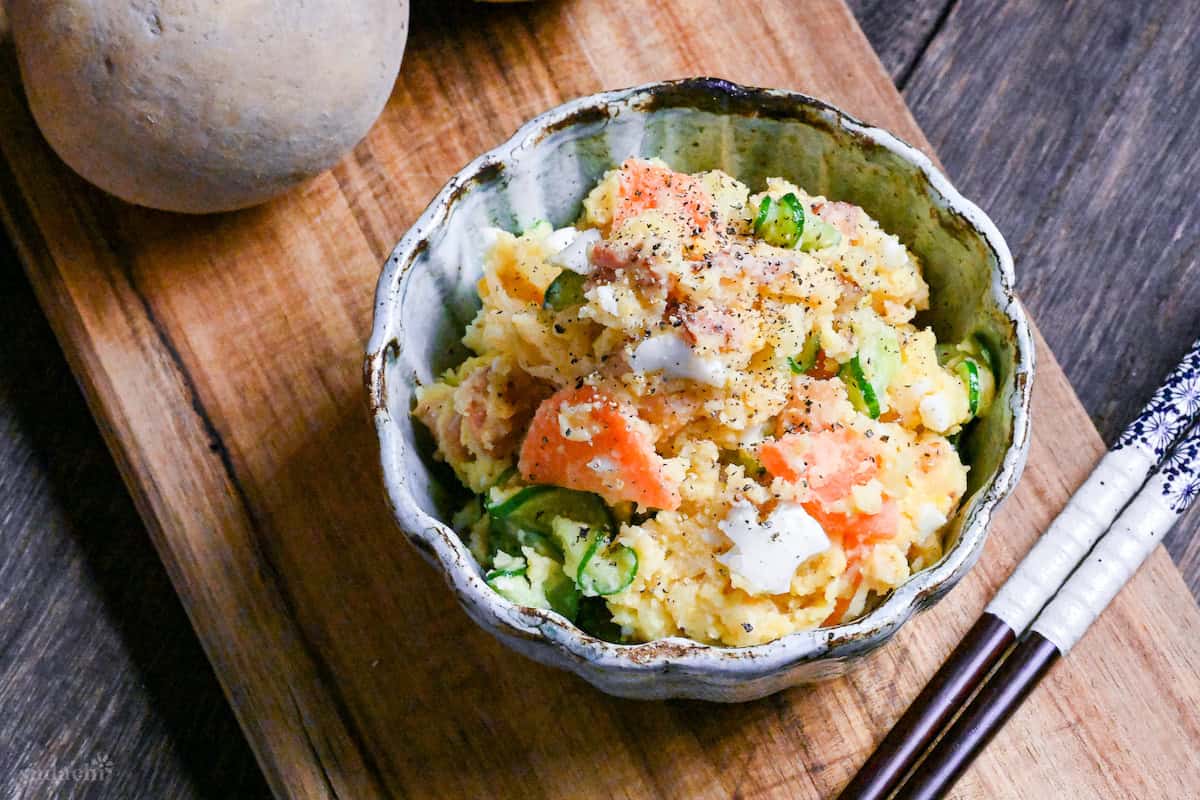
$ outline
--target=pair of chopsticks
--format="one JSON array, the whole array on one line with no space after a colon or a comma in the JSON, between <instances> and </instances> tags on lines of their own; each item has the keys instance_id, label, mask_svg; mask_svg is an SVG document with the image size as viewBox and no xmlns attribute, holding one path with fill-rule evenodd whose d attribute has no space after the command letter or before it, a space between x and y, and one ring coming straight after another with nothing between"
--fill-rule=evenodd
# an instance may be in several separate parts
<instances>
[{"instance_id":1,"label":"pair of chopsticks","mask_svg":"<svg viewBox=\"0 0 1200 800\"><path fill-rule=\"evenodd\" d=\"M943 797L1059 657L1068 653L1200 492L1200 342L1199 338L1012 574L965 637L839 796L840 800L927 800Z\"/></svg>"}]
</instances>

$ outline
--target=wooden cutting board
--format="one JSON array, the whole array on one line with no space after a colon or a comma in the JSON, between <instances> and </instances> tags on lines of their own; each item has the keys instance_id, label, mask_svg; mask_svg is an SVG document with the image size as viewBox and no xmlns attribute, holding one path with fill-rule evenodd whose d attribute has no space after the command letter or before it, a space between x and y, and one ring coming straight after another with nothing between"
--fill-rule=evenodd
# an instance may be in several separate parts
<instances>
[{"instance_id":1,"label":"wooden cutting board","mask_svg":"<svg viewBox=\"0 0 1200 800\"><path fill-rule=\"evenodd\" d=\"M403 70L387 110L368 138L330 172L269 206L234 214L191 219L125 206L82 183L43 144L23 103L10 44L0 49L0 204L9 231L268 780L280 797L822 797L836 792L918 690L1101 452L1102 444L1050 353L1042 345L1034 406L1036 435L1023 482L997 521L980 565L937 609L921 616L851 677L739 706L621 701L510 653L468 622L434 571L402 540L384 503L359 372L379 264L442 183L469 158L505 139L522 121L568 97L651 80L701 74L813 93L929 148L847 9L840 2L561 0L530 5L420 4ZM962 798L1200 797L1200 613L1161 548L1070 658L1058 666L955 790Z\"/></svg>"}]
</instances>

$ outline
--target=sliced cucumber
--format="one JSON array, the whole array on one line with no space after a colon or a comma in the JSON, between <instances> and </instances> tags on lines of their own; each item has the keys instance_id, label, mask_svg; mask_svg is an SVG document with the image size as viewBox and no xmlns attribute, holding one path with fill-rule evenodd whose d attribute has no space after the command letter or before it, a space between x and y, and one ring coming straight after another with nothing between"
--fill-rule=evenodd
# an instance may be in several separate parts
<instances>
[{"instance_id":1,"label":"sliced cucumber","mask_svg":"<svg viewBox=\"0 0 1200 800\"><path fill-rule=\"evenodd\" d=\"M981 400L980 373L980 367L974 359L968 357L959 362L955 368L956 371L966 387L968 395L968 409L972 418L978 414Z\"/></svg>"},{"instance_id":2,"label":"sliced cucumber","mask_svg":"<svg viewBox=\"0 0 1200 800\"><path fill-rule=\"evenodd\" d=\"M564 269L551 283L545 291L543 302L543 308L555 311L561 311L568 308L580 306L586 303L584 288L586 277L573 271Z\"/></svg>"},{"instance_id":3,"label":"sliced cucumber","mask_svg":"<svg viewBox=\"0 0 1200 800\"><path fill-rule=\"evenodd\" d=\"M868 378L859 355L855 355L851 360L842 366L839 373L846 387L849 398L854 406L860 411L877 420L881 413L878 396L872 383Z\"/></svg>"},{"instance_id":4,"label":"sliced cucumber","mask_svg":"<svg viewBox=\"0 0 1200 800\"><path fill-rule=\"evenodd\" d=\"M612 544L613 529L589 526L565 517L559 517L553 522L553 538L562 548L564 555L563 570L574 578L584 597L601 596L616 593L628 587L636 576L638 565L636 552L625 546Z\"/></svg>"},{"instance_id":5,"label":"sliced cucumber","mask_svg":"<svg viewBox=\"0 0 1200 800\"><path fill-rule=\"evenodd\" d=\"M485 574L485 580L495 591L516 604L534 608L548 608L554 610L573 621L578 613L580 594L573 581L564 573L560 564L556 561L538 554L530 548L524 548L524 558L512 556L502 551L497 553L494 560L494 568Z\"/></svg>"},{"instance_id":6,"label":"sliced cucumber","mask_svg":"<svg viewBox=\"0 0 1200 800\"><path fill-rule=\"evenodd\" d=\"M962 381L967 391L969 411L972 417L978 417L986 414L994 401L996 388L995 371L995 355L979 335L975 335L954 346L938 345L939 360L945 368L954 372Z\"/></svg>"},{"instance_id":7,"label":"sliced cucumber","mask_svg":"<svg viewBox=\"0 0 1200 800\"><path fill-rule=\"evenodd\" d=\"M513 556L503 551L498 551L494 558L494 568L485 574L485 581L489 586L511 602L530 607L548 607L548 603L543 595L535 589L526 576L528 568L526 559Z\"/></svg>"},{"instance_id":8,"label":"sliced cucumber","mask_svg":"<svg viewBox=\"0 0 1200 800\"><path fill-rule=\"evenodd\" d=\"M488 542L488 551L494 556L499 552L517 552L523 547L529 547L542 556L554 558L559 557L558 549L548 535L522 526L492 515L490 519Z\"/></svg>"},{"instance_id":9,"label":"sliced cucumber","mask_svg":"<svg viewBox=\"0 0 1200 800\"><path fill-rule=\"evenodd\" d=\"M747 476L754 478L760 477L765 471L764 465L746 448L739 448L735 450L721 450L720 455L722 463L741 465Z\"/></svg>"},{"instance_id":10,"label":"sliced cucumber","mask_svg":"<svg viewBox=\"0 0 1200 800\"><path fill-rule=\"evenodd\" d=\"M815 366L820 347L819 333L811 332L808 336L800 353L793 357L789 356L787 360L790 368L793 373L798 375L806 373Z\"/></svg>"},{"instance_id":11,"label":"sliced cucumber","mask_svg":"<svg viewBox=\"0 0 1200 800\"><path fill-rule=\"evenodd\" d=\"M517 573L502 571L491 571L486 577L487 584L498 593L515 604L533 608L548 608L548 604L542 596L534 590L523 571Z\"/></svg>"},{"instance_id":12,"label":"sliced cucumber","mask_svg":"<svg viewBox=\"0 0 1200 800\"><path fill-rule=\"evenodd\" d=\"M575 621L578 615L580 602L582 595L575 582L566 574L558 563L554 561L554 569L544 583L543 588L544 594L551 608L570 620Z\"/></svg>"},{"instance_id":13,"label":"sliced cucumber","mask_svg":"<svg viewBox=\"0 0 1200 800\"><path fill-rule=\"evenodd\" d=\"M555 518L563 515L590 527L614 530L616 526L610 511L603 501L595 494L548 485L527 486L500 503L486 507L492 517L521 528L549 536Z\"/></svg>"},{"instance_id":14,"label":"sliced cucumber","mask_svg":"<svg viewBox=\"0 0 1200 800\"><path fill-rule=\"evenodd\" d=\"M598 539L580 565L577 584L580 590L585 596L604 596L619 593L631 585L637 574L639 564L636 551L627 546L621 545L614 547L604 546L603 552Z\"/></svg>"},{"instance_id":15,"label":"sliced cucumber","mask_svg":"<svg viewBox=\"0 0 1200 800\"><path fill-rule=\"evenodd\" d=\"M525 558L511 555L501 550L495 556L493 560L493 568L484 576L487 582L497 578L506 577L517 577L526 575L528 565Z\"/></svg>"},{"instance_id":16,"label":"sliced cucumber","mask_svg":"<svg viewBox=\"0 0 1200 800\"><path fill-rule=\"evenodd\" d=\"M833 226L816 215L807 215L799 245L800 250L807 252L823 249L837 245L841 240L841 233Z\"/></svg>"},{"instance_id":17,"label":"sliced cucumber","mask_svg":"<svg viewBox=\"0 0 1200 800\"><path fill-rule=\"evenodd\" d=\"M977 333L971 337L977 353L987 368L992 372L993 376L998 373L997 362L997 357L994 350L984 337L983 335Z\"/></svg>"},{"instance_id":18,"label":"sliced cucumber","mask_svg":"<svg viewBox=\"0 0 1200 800\"><path fill-rule=\"evenodd\" d=\"M901 365L900 344L896 330L872 315L853 325L860 345L854 358L842 367L839 373L845 382L852 401L859 410L875 419L888 410L887 391Z\"/></svg>"},{"instance_id":19,"label":"sliced cucumber","mask_svg":"<svg viewBox=\"0 0 1200 800\"><path fill-rule=\"evenodd\" d=\"M754 234L771 245L784 248L794 248L801 240L805 224L805 215L801 203L794 194L789 192L776 201L768 195L763 197L754 224Z\"/></svg>"},{"instance_id":20,"label":"sliced cucumber","mask_svg":"<svg viewBox=\"0 0 1200 800\"><path fill-rule=\"evenodd\" d=\"M583 524L565 517L559 517L554 520L552 538L563 554L563 563L564 571L578 582L579 567L596 541L607 536L605 528L597 528Z\"/></svg>"},{"instance_id":21,"label":"sliced cucumber","mask_svg":"<svg viewBox=\"0 0 1200 800\"><path fill-rule=\"evenodd\" d=\"M618 527L609 508L597 495L553 486L539 485L523 488L504 500L486 507L492 526L491 546L498 578L515 594L520 588L508 579L522 576L499 574L509 569L501 557L519 547L529 561L535 560L548 575L540 584L548 605L573 620L581 596L600 596L621 591L631 583L637 572L637 555L630 547L611 545ZM540 560L551 561L562 577L560 581ZM537 576L530 572L529 579L537 584Z\"/></svg>"},{"instance_id":22,"label":"sliced cucumber","mask_svg":"<svg viewBox=\"0 0 1200 800\"><path fill-rule=\"evenodd\" d=\"M862 330L858 355L863 370L879 398L883 401L887 390L901 366L901 353L899 339L895 329L880 322Z\"/></svg>"}]
</instances>

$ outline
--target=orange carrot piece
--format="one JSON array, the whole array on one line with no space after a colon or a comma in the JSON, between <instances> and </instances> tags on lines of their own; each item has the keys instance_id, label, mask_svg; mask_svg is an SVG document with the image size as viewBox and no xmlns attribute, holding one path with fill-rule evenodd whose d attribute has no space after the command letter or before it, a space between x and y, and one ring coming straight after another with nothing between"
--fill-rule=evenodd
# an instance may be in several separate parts
<instances>
[{"instance_id":1,"label":"orange carrot piece","mask_svg":"<svg viewBox=\"0 0 1200 800\"><path fill-rule=\"evenodd\" d=\"M638 418L632 407L619 403L591 386L569 387L558 392L543 402L538 409L522 446L518 467L525 480L596 493L609 502L633 501L647 507L669 510L677 509L681 501L677 484L666 474L664 461L655 451L648 424Z\"/></svg>"},{"instance_id":2,"label":"orange carrot piece","mask_svg":"<svg viewBox=\"0 0 1200 800\"><path fill-rule=\"evenodd\" d=\"M667 213L678 214L693 225L697 232L705 231L710 223L714 200L698 179L685 173L679 173L641 159L631 158L623 162L619 175L618 202L613 214L613 229L618 228L628 219L652 209L659 209Z\"/></svg>"},{"instance_id":3,"label":"orange carrot piece","mask_svg":"<svg viewBox=\"0 0 1200 800\"><path fill-rule=\"evenodd\" d=\"M854 429L842 428L835 430L823 430L788 434L776 440L764 443L759 449L759 460L770 473L790 482L806 481L814 496L826 503L834 502L846 496L853 486L865 483L873 478L878 470L878 464L865 436Z\"/></svg>"}]
</instances>

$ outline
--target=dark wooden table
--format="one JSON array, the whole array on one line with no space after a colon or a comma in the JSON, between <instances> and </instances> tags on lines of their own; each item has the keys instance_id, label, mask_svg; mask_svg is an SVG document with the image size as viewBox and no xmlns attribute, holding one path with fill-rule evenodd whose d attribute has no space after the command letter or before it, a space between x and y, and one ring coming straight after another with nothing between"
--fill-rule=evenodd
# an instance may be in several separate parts
<instances>
[{"instance_id":1,"label":"dark wooden table","mask_svg":"<svg viewBox=\"0 0 1200 800\"><path fill-rule=\"evenodd\" d=\"M1103 436L1110 442L1200 331L1200 206L1200 139L1192 122L1199 116L1200 3L1153 0L1132 4L1087 0L1070 3L849 0L860 22L959 188L989 212L1006 236L1016 257L1020 291ZM262 797L268 792L10 247L0 238L0 630L0 797ZM1200 515L1195 509L1166 541L1195 595L1200 593L1200 543L1193 541Z\"/></svg>"}]
</instances>

